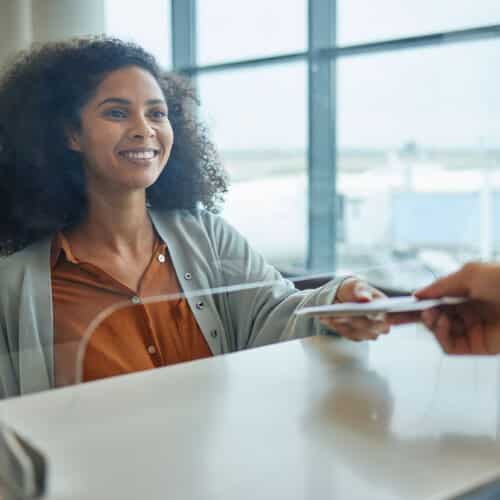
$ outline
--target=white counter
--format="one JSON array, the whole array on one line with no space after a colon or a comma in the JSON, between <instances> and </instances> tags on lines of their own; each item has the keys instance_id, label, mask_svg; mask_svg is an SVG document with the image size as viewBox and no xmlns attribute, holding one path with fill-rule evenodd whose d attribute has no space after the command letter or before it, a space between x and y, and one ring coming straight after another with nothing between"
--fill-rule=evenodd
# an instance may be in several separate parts
<instances>
[{"instance_id":1,"label":"white counter","mask_svg":"<svg viewBox=\"0 0 500 500\"><path fill-rule=\"evenodd\" d=\"M290 342L219 357L0 402L0 416L47 454L50 464L49 499L82 499L267 500L320 500L325 499L416 500L449 498L469 486L500 475L499 406L500 398L498 358L451 358L443 355L426 331L408 326L370 344L319 338Z\"/></svg>"}]
</instances>

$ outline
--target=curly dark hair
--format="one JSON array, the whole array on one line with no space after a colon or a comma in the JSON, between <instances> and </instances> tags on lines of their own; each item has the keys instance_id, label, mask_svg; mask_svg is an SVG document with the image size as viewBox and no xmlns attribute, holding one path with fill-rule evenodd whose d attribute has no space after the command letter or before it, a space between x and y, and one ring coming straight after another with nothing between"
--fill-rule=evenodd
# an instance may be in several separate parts
<instances>
[{"instance_id":1,"label":"curly dark hair","mask_svg":"<svg viewBox=\"0 0 500 500\"><path fill-rule=\"evenodd\" d=\"M146 190L148 203L156 210L191 209L201 206L210 211L217 212L227 188L227 178L205 128L196 118L196 95L190 83L180 76L162 71L153 57L138 45L107 37L89 37L35 46L31 50L19 53L4 71L0 84L0 254L7 255L17 251L32 243L74 226L81 222L87 211L86 185L81 157L67 147L67 129L79 130L81 109L92 96L103 79L112 71L132 65L145 69L155 77L165 96L175 139L167 165L158 180Z\"/></svg>"}]
</instances>

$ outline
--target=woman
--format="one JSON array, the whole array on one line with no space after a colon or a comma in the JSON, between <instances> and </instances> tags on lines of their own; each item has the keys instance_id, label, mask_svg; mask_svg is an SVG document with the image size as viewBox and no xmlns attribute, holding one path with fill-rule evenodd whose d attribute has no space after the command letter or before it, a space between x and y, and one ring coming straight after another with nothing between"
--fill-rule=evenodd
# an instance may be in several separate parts
<instances>
[{"instance_id":1,"label":"woman","mask_svg":"<svg viewBox=\"0 0 500 500\"><path fill-rule=\"evenodd\" d=\"M0 250L6 257L0 265L0 340L2 397L23 394L74 382L76 348L93 319L104 310L126 300L131 304L104 318L93 334L85 360L84 379L89 380L136 371L313 334L320 328L312 319L297 319L293 313L299 306L327 304L335 300L369 300L383 295L355 279L335 280L319 290L299 292L262 259L235 230L214 214L227 188L226 178L203 128L194 120L194 95L182 80L170 74L162 74L152 56L139 47L113 39L93 38L45 45L21 55L6 71L0 85ZM373 338L389 329L385 323L360 320L339 324L337 330L352 339ZM185 296L167 303L143 304L145 297L183 292ZM213 295L205 289L236 286L235 291Z\"/></svg>"}]
</instances>

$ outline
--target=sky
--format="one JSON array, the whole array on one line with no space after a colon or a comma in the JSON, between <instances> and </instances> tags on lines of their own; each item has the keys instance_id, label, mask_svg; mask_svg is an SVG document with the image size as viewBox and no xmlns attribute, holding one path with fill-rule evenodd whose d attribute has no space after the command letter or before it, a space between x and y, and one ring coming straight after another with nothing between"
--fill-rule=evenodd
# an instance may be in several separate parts
<instances>
[{"instance_id":1,"label":"sky","mask_svg":"<svg viewBox=\"0 0 500 500\"><path fill-rule=\"evenodd\" d=\"M397 148L410 140L427 147L500 148L500 39L339 59L337 66L337 135L339 148ZM202 116L209 125L216 143L222 149L305 149L307 141L307 75L305 63L295 63L201 75L199 89L202 105ZM306 0L198 0L198 59L201 64L303 51L307 46ZM500 23L500 0L338 0L337 40L342 45L491 24ZM108 31L122 37L133 38L155 54L166 67L170 64L169 9L167 0L108 0Z\"/></svg>"}]
</instances>

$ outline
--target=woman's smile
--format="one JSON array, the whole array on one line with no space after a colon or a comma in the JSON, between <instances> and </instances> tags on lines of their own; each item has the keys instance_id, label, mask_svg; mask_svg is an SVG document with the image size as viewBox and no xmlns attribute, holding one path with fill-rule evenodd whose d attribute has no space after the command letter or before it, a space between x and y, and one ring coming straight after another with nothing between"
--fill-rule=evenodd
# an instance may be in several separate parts
<instances>
[{"instance_id":1,"label":"woman's smile","mask_svg":"<svg viewBox=\"0 0 500 500\"><path fill-rule=\"evenodd\" d=\"M127 161L136 165L147 166L151 165L153 161L157 159L160 153L160 149L154 148L129 148L131 149L121 150L118 154Z\"/></svg>"}]
</instances>

